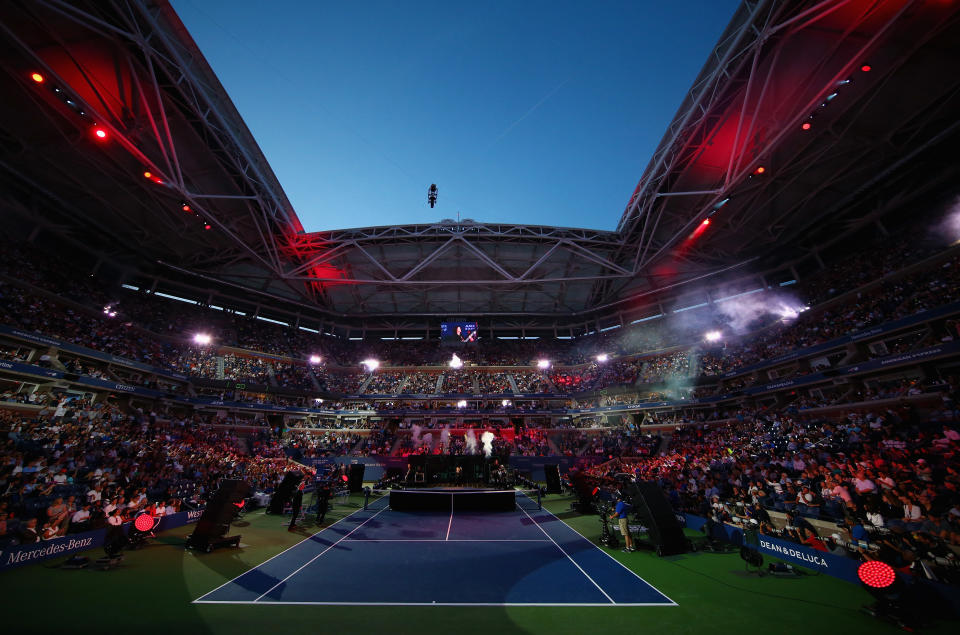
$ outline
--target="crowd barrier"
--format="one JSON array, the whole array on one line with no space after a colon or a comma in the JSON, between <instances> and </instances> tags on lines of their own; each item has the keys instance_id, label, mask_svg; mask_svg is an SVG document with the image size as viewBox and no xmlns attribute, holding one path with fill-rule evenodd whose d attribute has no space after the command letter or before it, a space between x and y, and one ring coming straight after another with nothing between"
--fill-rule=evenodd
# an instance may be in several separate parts
<instances>
[{"instance_id":1,"label":"crowd barrier","mask_svg":"<svg viewBox=\"0 0 960 635\"><path fill-rule=\"evenodd\" d=\"M0 571L6 570L41 561L69 555L78 552L102 547L107 533L107 527L38 542L11 546L0 550ZM196 522L202 514L202 510L189 510L161 517L154 528L155 532L171 529ZM129 530L132 521L123 525L125 534Z\"/></svg>"}]
</instances>

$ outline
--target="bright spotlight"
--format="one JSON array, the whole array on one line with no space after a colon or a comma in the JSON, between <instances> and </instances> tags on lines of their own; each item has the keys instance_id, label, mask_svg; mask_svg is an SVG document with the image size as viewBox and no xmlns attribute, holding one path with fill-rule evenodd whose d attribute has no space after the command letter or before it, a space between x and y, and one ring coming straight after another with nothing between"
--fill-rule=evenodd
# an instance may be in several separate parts
<instances>
[{"instance_id":1,"label":"bright spotlight","mask_svg":"<svg viewBox=\"0 0 960 635\"><path fill-rule=\"evenodd\" d=\"M801 129L805 131L810 130L812 126L812 124L808 122L804 122L801 126Z\"/></svg>"},{"instance_id":2,"label":"bright spotlight","mask_svg":"<svg viewBox=\"0 0 960 635\"><path fill-rule=\"evenodd\" d=\"M595 357L596 361L602 363L608 361L609 357L608 354L603 353L605 354L599 354Z\"/></svg>"},{"instance_id":3,"label":"bright spotlight","mask_svg":"<svg viewBox=\"0 0 960 635\"><path fill-rule=\"evenodd\" d=\"M101 141L105 141L109 135L106 130L97 126L93 126L93 134L96 139Z\"/></svg>"},{"instance_id":4,"label":"bright spotlight","mask_svg":"<svg viewBox=\"0 0 960 635\"><path fill-rule=\"evenodd\" d=\"M502 400L501 405L504 407L510 406L511 405L511 401L507 399L503 399L505 400Z\"/></svg>"},{"instance_id":5,"label":"bright spotlight","mask_svg":"<svg viewBox=\"0 0 960 635\"><path fill-rule=\"evenodd\" d=\"M30 77L33 81L37 83L43 83L45 79L43 75L37 72L33 72Z\"/></svg>"},{"instance_id":6,"label":"bright spotlight","mask_svg":"<svg viewBox=\"0 0 960 635\"><path fill-rule=\"evenodd\" d=\"M463 361L455 354L453 354L451 359L448 363L449 366L454 369L460 369L463 365Z\"/></svg>"},{"instance_id":7,"label":"bright spotlight","mask_svg":"<svg viewBox=\"0 0 960 635\"><path fill-rule=\"evenodd\" d=\"M461 400L457 402L457 408L466 408L467 406L467 401L465 400Z\"/></svg>"},{"instance_id":8,"label":"bright spotlight","mask_svg":"<svg viewBox=\"0 0 960 635\"><path fill-rule=\"evenodd\" d=\"M709 342L714 342L719 341L722 337L722 332L714 330L708 332L704 334L704 339Z\"/></svg>"},{"instance_id":9,"label":"bright spotlight","mask_svg":"<svg viewBox=\"0 0 960 635\"><path fill-rule=\"evenodd\" d=\"M321 360L320 356L316 355L310 355L309 359L308 360L310 364L316 365L321 363Z\"/></svg>"},{"instance_id":10,"label":"bright spotlight","mask_svg":"<svg viewBox=\"0 0 960 635\"><path fill-rule=\"evenodd\" d=\"M193 342L197 344L202 346L210 344L212 340L211 335L202 333L198 333L193 336Z\"/></svg>"},{"instance_id":11,"label":"bright spotlight","mask_svg":"<svg viewBox=\"0 0 960 635\"><path fill-rule=\"evenodd\" d=\"M370 358L362 361L361 364L365 367L368 372L373 372L379 367L380 363L378 360Z\"/></svg>"},{"instance_id":12,"label":"bright spotlight","mask_svg":"<svg viewBox=\"0 0 960 635\"><path fill-rule=\"evenodd\" d=\"M550 367L550 361L545 359L542 359L537 361L537 367L541 369L546 369Z\"/></svg>"}]
</instances>

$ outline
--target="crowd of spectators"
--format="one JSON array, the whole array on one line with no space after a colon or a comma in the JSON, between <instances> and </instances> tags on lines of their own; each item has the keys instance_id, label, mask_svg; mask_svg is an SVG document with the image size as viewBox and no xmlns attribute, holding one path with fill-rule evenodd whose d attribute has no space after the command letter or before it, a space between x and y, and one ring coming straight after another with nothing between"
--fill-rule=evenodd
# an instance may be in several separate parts
<instances>
[{"instance_id":1,"label":"crowd of spectators","mask_svg":"<svg viewBox=\"0 0 960 635\"><path fill-rule=\"evenodd\" d=\"M955 463L960 442L955 407L929 413L916 412L907 402L894 408L848 412L839 420L781 411L745 410L727 422L677 428L664 452L628 462L629 472L638 479L659 481L676 509L710 517L718 521L755 520L765 532L778 532L770 522L770 511L790 513L790 528L803 524L794 518L822 519L839 522L856 539L883 553L884 559L898 566L908 565L933 553L956 562L947 545L960 546L960 474ZM787 535L821 549L825 537L808 523L811 531L797 533L788 527ZM586 472L598 478L623 469L623 463L597 465Z\"/></svg>"},{"instance_id":2,"label":"crowd of spectators","mask_svg":"<svg viewBox=\"0 0 960 635\"><path fill-rule=\"evenodd\" d=\"M288 465L281 444L266 432L241 439L231 429L205 426L190 418L160 422L155 413L124 412L117 406L80 399L61 403L42 412L25 414L14 409L0 409L0 428L4 437L0 458L0 544L33 542L128 520L145 508L155 515L171 514L183 507L200 507L222 478L244 478L262 488L271 488Z\"/></svg>"}]
</instances>

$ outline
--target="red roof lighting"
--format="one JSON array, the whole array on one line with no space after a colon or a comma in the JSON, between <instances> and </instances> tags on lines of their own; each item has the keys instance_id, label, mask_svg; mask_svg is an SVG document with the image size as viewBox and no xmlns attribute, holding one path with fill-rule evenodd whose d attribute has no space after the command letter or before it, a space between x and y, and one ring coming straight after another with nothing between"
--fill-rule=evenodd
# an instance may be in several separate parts
<instances>
[{"instance_id":1,"label":"red roof lighting","mask_svg":"<svg viewBox=\"0 0 960 635\"><path fill-rule=\"evenodd\" d=\"M804 122L801 127L801 129L805 131L811 129L812 125L812 124L808 122Z\"/></svg>"},{"instance_id":2,"label":"red roof lighting","mask_svg":"<svg viewBox=\"0 0 960 635\"><path fill-rule=\"evenodd\" d=\"M30 75L30 76L33 81L37 83L43 83L45 80L44 76L39 73L35 72Z\"/></svg>"}]
</instances>

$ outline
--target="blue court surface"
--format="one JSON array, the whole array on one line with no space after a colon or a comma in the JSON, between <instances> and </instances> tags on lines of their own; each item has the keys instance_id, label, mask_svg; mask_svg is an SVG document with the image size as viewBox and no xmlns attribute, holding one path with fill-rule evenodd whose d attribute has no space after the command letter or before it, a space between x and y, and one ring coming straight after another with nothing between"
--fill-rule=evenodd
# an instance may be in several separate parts
<instances>
[{"instance_id":1,"label":"blue court surface","mask_svg":"<svg viewBox=\"0 0 960 635\"><path fill-rule=\"evenodd\" d=\"M675 606L674 602L546 510L536 510L536 504L519 506L512 512L402 512L388 508L385 498L380 505L356 512L193 601L197 603L255 604L450 606Z\"/></svg>"}]
</instances>

